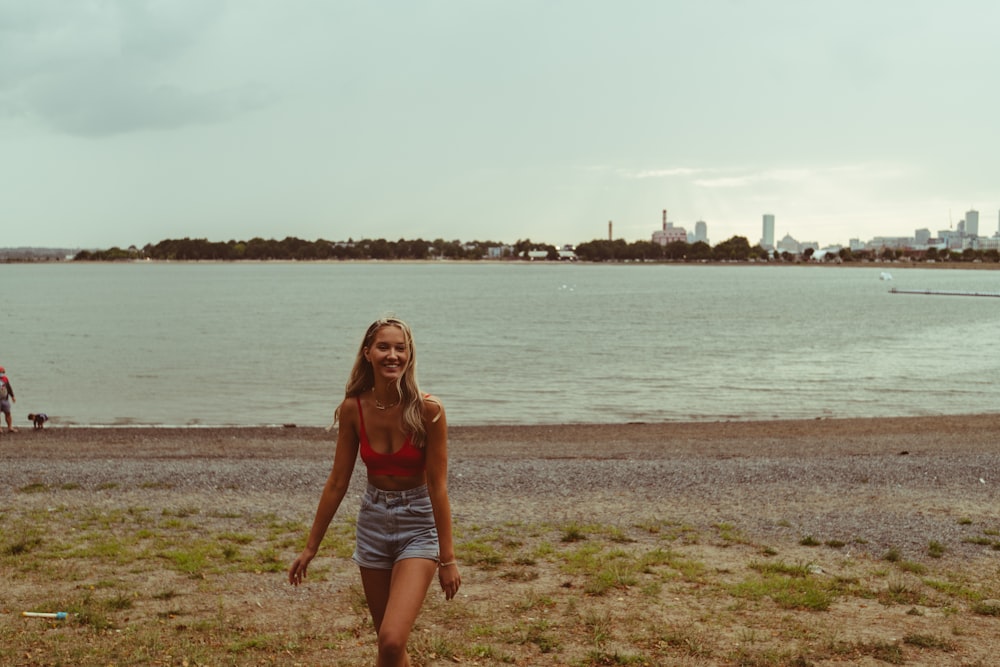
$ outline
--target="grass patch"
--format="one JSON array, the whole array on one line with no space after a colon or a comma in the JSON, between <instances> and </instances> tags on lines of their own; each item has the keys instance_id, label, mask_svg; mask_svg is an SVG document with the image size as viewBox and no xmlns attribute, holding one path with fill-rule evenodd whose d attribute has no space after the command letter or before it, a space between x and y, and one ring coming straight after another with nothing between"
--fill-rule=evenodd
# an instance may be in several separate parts
<instances>
[{"instance_id":1,"label":"grass patch","mask_svg":"<svg viewBox=\"0 0 1000 667\"><path fill-rule=\"evenodd\" d=\"M44 484L39 482L35 482L24 486L18 489L19 492L27 494L44 493L49 491L49 487Z\"/></svg>"},{"instance_id":2,"label":"grass patch","mask_svg":"<svg viewBox=\"0 0 1000 667\"><path fill-rule=\"evenodd\" d=\"M754 568L761 572L761 576L749 577L729 588L730 593L738 598L754 601L769 599L781 609L792 610L823 611L829 609L837 594L835 587L828 582L810 576L797 567L788 572L768 566Z\"/></svg>"},{"instance_id":3,"label":"grass patch","mask_svg":"<svg viewBox=\"0 0 1000 667\"><path fill-rule=\"evenodd\" d=\"M977 602L973 604L971 608L974 613L983 616L1000 617L1000 602L992 601L994 602L987 602Z\"/></svg>"},{"instance_id":4,"label":"grass patch","mask_svg":"<svg viewBox=\"0 0 1000 667\"><path fill-rule=\"evenodd\" d=\"M909 634L903 637L903 643L909 645L921 648L938 650L946 652L952 652L956 650L954 642L929 635L923 634Z\"/></svg>"},{"instance_id":5,"label":"grass patch","mask_svg":"<svg viewBox=\"0 0 1000 667\"><path fill-rule=\"evenodd\" d=\"M935 559L943 557L943 556L947 550L944 545L937 541L931 541L928 545L927 552L928 556Z\"/></svg>"},{"instance_id":6,"label":"grass patch","mask_svg":"<svg viewBox=\"0 0 1000 667\"><path fill-rule=\"evenodd\" d=\"M778 558L781 553L803 553L795 539L767 547L747 543L738 525L716 524L701 528L658 519L630 526L571 523L498 522L461 527L456 544L465 584L457 600L445 603L434 583L409 643L413 664L546 665L654 665L685 664L793 665L870 661L897 665L921 652L954 653L993 639L999 594L995 577L980 579L950 558L911 568L904 559L852 558L827 550L809 551L809 561ZM5 604L10 608L69 611L70 619L56 623L34 618L0 625L0 664L315 664L352 665L373 663L375 637L356 569L349 561L353 522L334 522L302 588L293 590L284 582L284 570L301 548L309 525L268 514L216 512L183 500L167 506L107 508L104 493L100 507L60 507L45 511L14 508L0 509L0 566L17 586ZM905 605L877 617L874 635L899 639L862 643L836 639L858 636L850 614L824 614L835 604L878 605ZM945 610L947 626L934 627L921 609Z\"/></svg>"},{"instance_id":7,"label":"grass patch","mask_svg":"<svg viewBox=\"0 0 1000 667\"><path fill-rule=\"evenodd\" d=\"M567 543L583 541L587 539L587 533L584 527L576 523L570 523L562 527L562 534L560 541Z\"/></svg>"},{"instance_id":8,"label":"grass patch","mask_svg":"<svg viewBox=\"0 0 1000 667\"><path fill-rule=\"evenodd\" d=\"M894 563L902 560L902 555L899 549L894 546L887 551L883 554L882 559L883 560Z\"/></svg>"}]
</instances>

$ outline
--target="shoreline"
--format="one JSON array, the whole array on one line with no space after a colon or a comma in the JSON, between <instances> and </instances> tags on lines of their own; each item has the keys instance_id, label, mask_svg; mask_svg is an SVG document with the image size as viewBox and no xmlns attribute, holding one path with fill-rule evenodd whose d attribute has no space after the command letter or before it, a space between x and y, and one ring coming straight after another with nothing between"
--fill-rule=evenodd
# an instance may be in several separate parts
<instances>
[{"instance_id":1,"label":"shoreline","mask_svg":"<svg viewBox=\"0 0 1000 667\"><path fill-rule=\"evenodd\" d=\"M448 258L416 259L207 259L182 260L154 259L89 260L63 259L11 260L0 257L0 264L39 264L43 265L60 264L120 265L129 264L200 264L204 265L255 264L279 264L286 265L309 264L341 264L354 263L377 264L432 264L495 265L499 264L540 266L562 265L615 266L627 265L642 266L662 265L679 266L726 266L771 267L786 266L840 268L864 268L891 267L895 269L919 269L1000 270L1000 262L946 262L852 261L848 262L794 261L790 262L756 261L719 261L715 260L695 261L651 260L647 261L625 260L614 261L566 260L526 260L518 258L496 259L452 259Z\"/></svg>"},{"instance_id":2,"label":"shoreline","mask_svg":"<svg viewBox=\"0 0 1000 667\"><path fill-rule=\"evenodd\" d=\"M449 425L450 457L571 459L602 458L672 458L680 456L792 456L803 457L897 453L901 451L988 453L1000 450L1000 414L974 413L960 415L828 418L776 420L541 424ZM192 456L215 456L227 449L218 445L237 439L259 454L275 448L280 455L303 456L316 442L333 446L337 431L317 426L272 425L250 426L71 425L49 426L36 432L29 427L0 435L0 459L102 456L117 444L129 444L128 456L156 456L156 446L171 452L180 448ZM288 450L278 446L290 443L305 445L306 449ZM15 446L30 443L28 448Z\"/></svg>"}]
</instances>

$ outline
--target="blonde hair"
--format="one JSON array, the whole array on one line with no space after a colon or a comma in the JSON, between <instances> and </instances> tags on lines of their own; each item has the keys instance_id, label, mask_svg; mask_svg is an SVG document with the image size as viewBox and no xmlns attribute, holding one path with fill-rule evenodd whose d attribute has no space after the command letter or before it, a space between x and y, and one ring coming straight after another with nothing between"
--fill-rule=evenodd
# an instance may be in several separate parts
<instances>
[{"instance_id":1,"label":"blonde hair","mask_svg":"<svg viewBox=\"0 0 1000 667\"><path fill-rule=\"evenodd\" d=\"M357 397L374 387L374 368L365 356L365 350L371 347L379 330L388 326L398 327L403 333L407 350L407 364L401 375L395 384L403 407L403 421L406 431L412 435L412 443L419 448L424 445L426 433L423 417L425 397L420 391L416 375L416 359L412 333L410 327L403 321L391 315L377 320L368 327L358 351L353 368L346 385L345 398ZM339 417L339 406L333 418L335 425Z\"/></svg>"}]
</instances>

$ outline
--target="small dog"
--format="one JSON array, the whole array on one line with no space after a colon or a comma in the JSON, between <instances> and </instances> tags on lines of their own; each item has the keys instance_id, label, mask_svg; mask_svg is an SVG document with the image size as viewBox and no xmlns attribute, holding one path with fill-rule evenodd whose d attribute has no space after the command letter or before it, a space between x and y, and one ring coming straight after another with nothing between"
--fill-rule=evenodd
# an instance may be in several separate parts
<instances>
[{"instance_id":1,"label":"small dog","mask_svg":"<svg viewBox=\"0 0 1000 667\"><path fill-rule=\"evenodd\" d=\"M28 420L33 422L34 426L34 430L40 430L44 428L44 425L49 419L48 415L44 413L35 413L33 414L28 414L27 416Z\"/></svg>"}]
</instances>

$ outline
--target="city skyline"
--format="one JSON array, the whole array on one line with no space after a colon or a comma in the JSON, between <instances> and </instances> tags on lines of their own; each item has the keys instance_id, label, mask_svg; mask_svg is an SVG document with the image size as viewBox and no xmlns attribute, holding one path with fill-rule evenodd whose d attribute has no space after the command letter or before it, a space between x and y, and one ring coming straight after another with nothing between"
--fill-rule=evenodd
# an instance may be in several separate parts
<instances>
[{"instance_id":1,"label":"city skyline","mask_svg":"<svg viewBox=\"0 0 1000 667\"><path fill-rule=\"evenodd\" d=\"M892 3L705 0L697 3L505 0L359 3L194 0L154 3L107 0L97 3L0 0L0 142L0 175L6 187L0 207L0 246L111 247L182 237L417 238L540 238L557 245L602 238L609 219L622 239L647 239L663 202L688 227L705 220L717 241L739 235L757 242L762 212L778 214L778 236L788 232L825 246L877 234L903 236L918 228L947 229L957 210L996 210L1000 150L993 113L999 93L988 85L1000 63L991 28L1000 21L1000 5L986 0L913 0L902 10Z\"/></svg>"},{"instance_id":2,"label":"city skyline","mask_svg":"<svg viewBox=\"0 0 1000 667\"><path fill-rule=\"evenodd\" d=\"M568 243L559 243L543 238L530 238L508 239L497 237L471 238L453 238L435 237L449 241L474 242L495 241L506 244L527 240L537 244L545 244L559 248L592 241L620 239L630 242L649 240L665 245L674 240L681 240L681 232L686 243L704 242L713 246L736 236L744 237L751 246L760 245L766 249L776 248L779 243L776 224L779 217L772 213L762 214L760 226L761 235L755 240L752 233L746 234L736 233L725 238L710 239L711 224L700 218L689 229L686 225L668 219L668 209L663 209L661 216L661 227L652 231L646 238L626 238L614 234L614 221L608 221L606 237L597 236ZM895 235L875 234L822 244L810 239L796 237L792 230L785 231L781 238L790 238L805 247L823 248L863 246L871 244L880 245L880 240L891 240L893 246L898 245L895 241L906 239L914 240L917 245L923 245L944 236L978 237L984 239L995 239L1000 246L1000 211L998 211L998 224L993 233L979 233L980 210L970 208L959 222L946 229L915 228L910 235L903 234ZM166 237L127 245L113 244L106 246L73 246L59 243L33 246L0 246L0 249L37 248L69 248L93 250L105 250L115 247L123 248L134 247L139 248L170 239L178 239L183 237ZM350 239L359 240L391 239L383 235L350 235L337 238L326 237L302 238L310 242L322 239L334 242L343 242ZM212 238L205 235L194 235L187 238L205 239L211 242L247 241L254 237L239 235L227 238ZM273 240L296 235L273 235L257 237ZM414 240L421 237L412 237L405 240Z\"/></svg>"},{"instance_id":3,"label":"city skyline","mask_svg":"<svg viewBox=\"0 0 1000 667\"><path fill-rule=\"evenodd\" d=\"M991 234L986 231L979 233L980 212L976 209L968 209L963 218L947 229L915 228L912 234L875 234L822 244L807 238L797 238L790 229L782 235L781 240L790 239L797 244L815 249L840 247L857 248L872 245L886 245L885 240L894 247L899 246L902 239L913 239L914 245L941 244L942 240L954 237L990 239L989 247L1000 244L1000 210L997 216L997 226ZM710 228L705 220L700 219L693 224L701 231L693 231L673 220L668 220L667 209L663 210L662 229L654 229L650 240L666 245L671 239L665 238L665 232L669 229L675 236L682 230L685 234L689 243L704 241ZM735 234L747 239L751 246L759 244L766 249L776 248L779 244L776 234L777 215L771 213L766 213L761 216L761 236L755 241L750 234ZM725 239L717 239L716 243L727 240L732 236Z\"/></svg>"}]
</instances>

